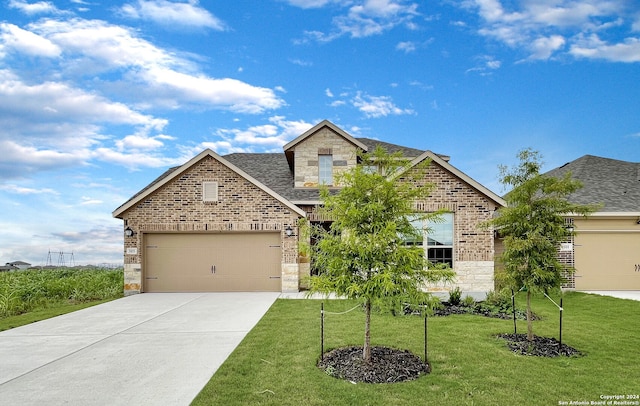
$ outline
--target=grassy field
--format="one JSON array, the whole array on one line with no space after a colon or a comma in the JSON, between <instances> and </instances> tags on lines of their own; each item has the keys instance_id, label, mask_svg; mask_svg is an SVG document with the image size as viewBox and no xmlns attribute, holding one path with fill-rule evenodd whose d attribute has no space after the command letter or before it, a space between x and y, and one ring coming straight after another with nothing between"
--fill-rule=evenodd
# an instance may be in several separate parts
<instances>
[{"instance_id":1,"label":"grassy field","mask_svg":"<svg viewBox=\"0 0 640 406\"><path fill-rule=\"evenodd\" d=\"M506 348L504 341L495 338L496 334L513 332L512 321L465 315L429 318L429 359L433 372L414 381L392 384L354 384L329 376L315 366L320 356L320 300L278 300L212 378L192 404L199 405L219 404L290 405L414 405L418 404L459 405L553 405L574 401L595 402L608 395L640 395L640 335L638 329L640 302L576 293L566 293L564 299L563 342L583 352L581 357L540 358L515 355ZM410 350L419 355L423 354L423 320L415 316L396 317L378 314L372 317L372 342L376 345L383 345ZM364 320L360 309L343 315L326 315L325 349L353 344L361 346ZM533 300L534 311L544 319L534 322L534 334L558 338L558 311L554 304L543 297ZM325 301L326 312L342 312L354 306L355 302L340 300ZM526 332L526 322L518 321L519 332Z\"/></svg>"},{"instance_id":2,"label":"grassy field","mask_svg":"<svg viewBox=\"0 0 640 406\"><path fill-rule=\"evenodd\" d=\"M101 269L80 269L62 268L64 269L16 271L0 273L0 330L14 327L79 309L94 304L117 298L122 296L123 276L122 269L105 270Z\"/></svg>"}]
</instances>

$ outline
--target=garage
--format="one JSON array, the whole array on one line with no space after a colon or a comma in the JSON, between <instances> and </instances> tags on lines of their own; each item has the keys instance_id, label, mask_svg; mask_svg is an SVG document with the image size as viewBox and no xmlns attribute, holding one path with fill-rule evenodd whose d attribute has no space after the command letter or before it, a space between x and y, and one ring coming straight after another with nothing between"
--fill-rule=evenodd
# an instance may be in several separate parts
<instances>
[{"instance_id":1,"label":"garage","mask_svg":"<svg viewBox=\"0 0 640 406\"><path fill-rule=\"evenodd\" d=\"M640 233L628 232L613 230L586 230L578 233L575 238L575 289L580 290L640 290L640 238Z\"/></svg>"},{"instance_id":2,"label":"garage","mask_svg":"<svg viewBox=\"0 0 640 406\"><path fill-rule=\"evenodd\" d=\"M237 291L281 291L281 263L282 253L280 233L245 233L149 233L144 235L145 262L143 272L143 283L142 290L146 292L214 292Z\"/></svg>"}]
</instances>

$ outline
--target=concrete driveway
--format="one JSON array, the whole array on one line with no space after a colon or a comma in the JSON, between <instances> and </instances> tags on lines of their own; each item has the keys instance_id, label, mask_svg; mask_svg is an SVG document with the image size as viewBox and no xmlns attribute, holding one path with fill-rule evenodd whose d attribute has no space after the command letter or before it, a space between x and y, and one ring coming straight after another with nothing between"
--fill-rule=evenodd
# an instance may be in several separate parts
<instances>
[{"instance_id":1,"label":"concrete driveway","mask_svg":"<svg viewBox=\"0 0 640 406\"><path fill-rule=\"evenodd\" d=\"M633 300L640 301L640 291L581 291L584 293L594 294L613 297L617 298Z\"/></svg>"},{"instance_id":2,"label":"concrete driveway","mask_svg":"<svg viewBox=\"0 0 640 406\"><path fill-rule=\"evenodd\" d=\"M279 292L267 293L191 293L143 294L131 296L97 306L10 330L0 333L0 403L11 405L188 405L204 386L222 363L260 319L278 297Z\"/></svg>"}]
</instances>

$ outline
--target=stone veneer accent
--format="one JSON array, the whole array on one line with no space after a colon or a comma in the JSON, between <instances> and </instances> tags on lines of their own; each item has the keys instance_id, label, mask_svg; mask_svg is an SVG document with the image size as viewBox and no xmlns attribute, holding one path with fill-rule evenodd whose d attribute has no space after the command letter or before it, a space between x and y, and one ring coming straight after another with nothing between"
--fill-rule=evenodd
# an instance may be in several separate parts
<instances>
[{"instance_id":1,"label":"stone veneer accent","mask_svg":"<svg viewBox=\"0 0 640 406\"><path fill-rule=\"evenodd\" d=\"M356 165L357 159L356 146L349 142L343 137L339 135L329 128L325 127L302 141L294 147L295 159L294 169L295 187L313 187L317 188L319 180L318 155L325 154L331 154L333 158L333 176L335 181L336 175Z\"/></svg>"},{"instance_id":2,"label":"stone veneer accent","mask_svg":"<svg viewBox=\"0 0 640 406\"><path fill-rule=\"evenodd\" d=\"M454 270L456 274L456 282L454 286L442 284L429 287L427 291L434 292L448 292L454 288L459 287L463 294L472 296L478 300L483 300L488 292L494 289L494 261L459 261L454 263Z\"/></svg>"},{"instance_id":3,"label":"stone veneer accent","mask_svg":"<svg viewBox=\"0 0 640 406\"><path fill-rule=\"evenodd\" d=\"M282 238L282 271L281 288L283 292L299 291L298 264L297 221L300 216L282 203L210 156L206 156L186 171L122 214L124 226L133 229L135 233L132 237L125 237L124 248L125 276L125 295L139 293L144 289L142 285L142 275L144 271L144 256L143 237L146 232L182 232L187 233L280 231ZM202 202L202 181L218 181L218 202ZM287 237L284 230L288 224L295 229L294 236Z\"/></svg>"}]
</instances>

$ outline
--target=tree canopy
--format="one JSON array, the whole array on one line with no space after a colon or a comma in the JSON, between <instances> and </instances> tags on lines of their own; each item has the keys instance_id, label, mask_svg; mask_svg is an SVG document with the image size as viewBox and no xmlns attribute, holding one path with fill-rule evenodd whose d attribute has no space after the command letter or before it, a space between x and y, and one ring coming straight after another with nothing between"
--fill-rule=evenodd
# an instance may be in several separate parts
<instances>
[{"instance_id":1,"label":"tree canopy","mask_svg":"<svg viewBox=\"0 0 640 406\"><path fill-rule=\"evenodd\" d=\"M501 259L504 268L503 283L517 291L523 289L527 289L528 338L533 340L530 303L531 292L545 292L560 289L563 279L563 273L574 271L559 261L557 251L560 243L567 240L574 232L572 228L567 226L564 218L569 215L585 216L594 211L596 206L571 203L567 198L574 192L581 188L582 184L577 180L572 179L570 172L560 178L545 176L540 173L542 162L540 153L527 148L517 153L520 163L511 169L500 165L501 183L512 190L505 196L507 206L499 209L496 217L488 223L496 228L503 239L504 249Z\"/></svg>"},{"instance_id":2,"label":"tree canopy","mask_svg":"<svg viewBox=\"0 0 640 406\"><path fill-rule=\"evenodd\" d=\"M419 180L424 179L428 162L409 168L409 162L399 154L390 154L379 148L372 153L360 155L360 164L349 171L336 176L341 188L335 195L327 188L322 188L323 213L332 220L329 230L319 227L312 228L312 236L316 242L312 247L312 261L318 273L310 278L310 291L337 295L362 301L365 308L365 332L364 359L370 361L370 347L369 342L371 305L378 303L395 304L425 301L423 289L427 283L452 279L454 273L446 266L428 266L423 246L407 243L421 239L423 229L416 229L412 223L415 219L437 220L439 213L417 213L414 207L414 202L427 199L434 185Z\"/></svg>"}]
</instances>

